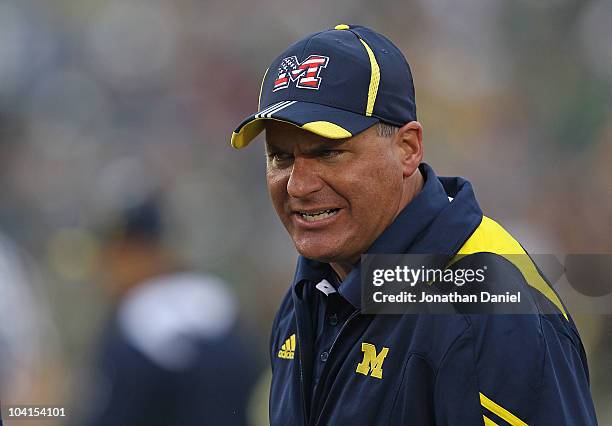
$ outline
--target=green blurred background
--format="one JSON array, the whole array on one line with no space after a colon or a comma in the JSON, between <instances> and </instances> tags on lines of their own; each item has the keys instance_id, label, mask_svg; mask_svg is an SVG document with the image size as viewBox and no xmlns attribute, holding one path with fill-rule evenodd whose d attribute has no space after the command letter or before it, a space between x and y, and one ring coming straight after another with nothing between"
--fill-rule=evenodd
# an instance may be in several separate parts
<instances>
[{"instance_id":1,"label":"green blurred background","mask_svg":"<svg viewBox=\"0 0 612 426\"><path fill-rule=\"evenodd\" d=\"M0 0L0 324L7 341L0 385L2 403L74 404L80 391L79 384L90 365L91 347L111 303L100 285L99 242L94 231L120 203L151 186L161 187L169 203L167 242L197 269L222 276L237 293L243 318L258 343L253 356L266 358L269 331L275 310L292 277L296 253L268 201L264 179L264 157L261 141L238 153L228 145L232 129L256 108L260 81L266 66L290 43L310 33L342 23L367 25L388 36L405 54L414 72L419 118L425 129L425 159L442 175L462 175L471 180L484 211L505 225L532 253L612 253L612 2L603 0L499 0L337 1L63 0ZM612 349L611 316L582 309L573 313L583 338L590 363L592 389L601 425L612 425ZM261 401L266 399L265 379L261 379Z\"/></svg>"}]
</instances>

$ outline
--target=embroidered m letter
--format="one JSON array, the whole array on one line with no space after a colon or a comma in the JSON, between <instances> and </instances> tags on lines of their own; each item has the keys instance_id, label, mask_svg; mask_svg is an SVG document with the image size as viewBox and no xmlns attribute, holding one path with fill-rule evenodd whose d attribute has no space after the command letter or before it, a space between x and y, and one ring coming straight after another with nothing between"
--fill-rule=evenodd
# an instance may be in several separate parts
<instances>
[{"instance_id":1,"label":"embroidered m letter","mask_svg":"<svg viewBox=\"0 0 612 426\"><path fill-rule=\"evenodd\" d=\"M357 365L356 372L365 375L370 375L375 378L382 379L382 365L386 357L390 348L384 347L377 355L376 348L373 344L362 342L361 350L364 354L363 360Z\"/></svg>"}]
</instances>

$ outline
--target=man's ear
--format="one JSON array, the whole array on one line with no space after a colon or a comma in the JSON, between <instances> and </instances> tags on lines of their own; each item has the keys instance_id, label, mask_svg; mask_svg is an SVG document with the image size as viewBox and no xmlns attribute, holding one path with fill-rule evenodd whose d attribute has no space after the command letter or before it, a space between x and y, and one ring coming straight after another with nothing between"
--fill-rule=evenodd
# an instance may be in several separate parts
<instances>
[{"instance_id":1,"label":"man's ear","mask_svg":"<svg viewBox=\"0 0 612 426\"><path fill-rule=\"evenodd\" d=\"M423 146L422 142L423 136L423 129L421 124L417 121L411 121L399 129L394 138L394 141L400 150L401 160L404 170L403 172L405 177L411 176L417 169L423 158Z\"/></svg>"}]
</instances>

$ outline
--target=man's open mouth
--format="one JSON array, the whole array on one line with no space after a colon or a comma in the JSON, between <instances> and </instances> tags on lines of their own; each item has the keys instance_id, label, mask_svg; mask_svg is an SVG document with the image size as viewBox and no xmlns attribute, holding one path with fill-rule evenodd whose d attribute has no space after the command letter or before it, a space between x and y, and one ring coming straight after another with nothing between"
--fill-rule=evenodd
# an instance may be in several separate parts
<instances>
[{"instance_id":1,"label":"man's open mouth","mask_svg":"<svg viewBox=\"0 0 612 426\"><path fill-rule=\"evenodd\" d=\"M337 214L340 209L329 209L316 212L308 212L310 213L302 212L297 213L308 222L313 222L325 219L334 215Z\"/></svg>"}]
</instances>

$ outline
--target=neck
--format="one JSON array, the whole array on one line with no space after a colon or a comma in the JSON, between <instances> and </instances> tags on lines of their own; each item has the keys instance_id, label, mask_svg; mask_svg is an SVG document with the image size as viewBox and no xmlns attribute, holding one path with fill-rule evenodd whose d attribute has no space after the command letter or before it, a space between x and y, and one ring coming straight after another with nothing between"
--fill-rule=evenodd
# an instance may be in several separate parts
<instances>
[{"instance_id":1,"label":"neck","mask_svg":"<svg viewBox=\"0 0 612 426\"><path fill-rule=\"evenodd\" d=\"M350 272L354 266L355 265L349 262L340 262L338 263L330 263L330 265L336 274L337 274L340 281L343 281Z\"/></svg>"},{"instance_id":2,"label":"neck","mask_svg":"<svg viewBox=\"0 0 612 426\"><path fill-rule=\"evenodd\" d=\"M406 185L396 213L393 217L391 223L395 220L400 213L415 197L422 189L424 184L424 179L421 171L417 168L413 174L406 180ZM333 262L329 264L342 282L359 261L360 254L354 262Z\"/></svg>"}]
</instances>

